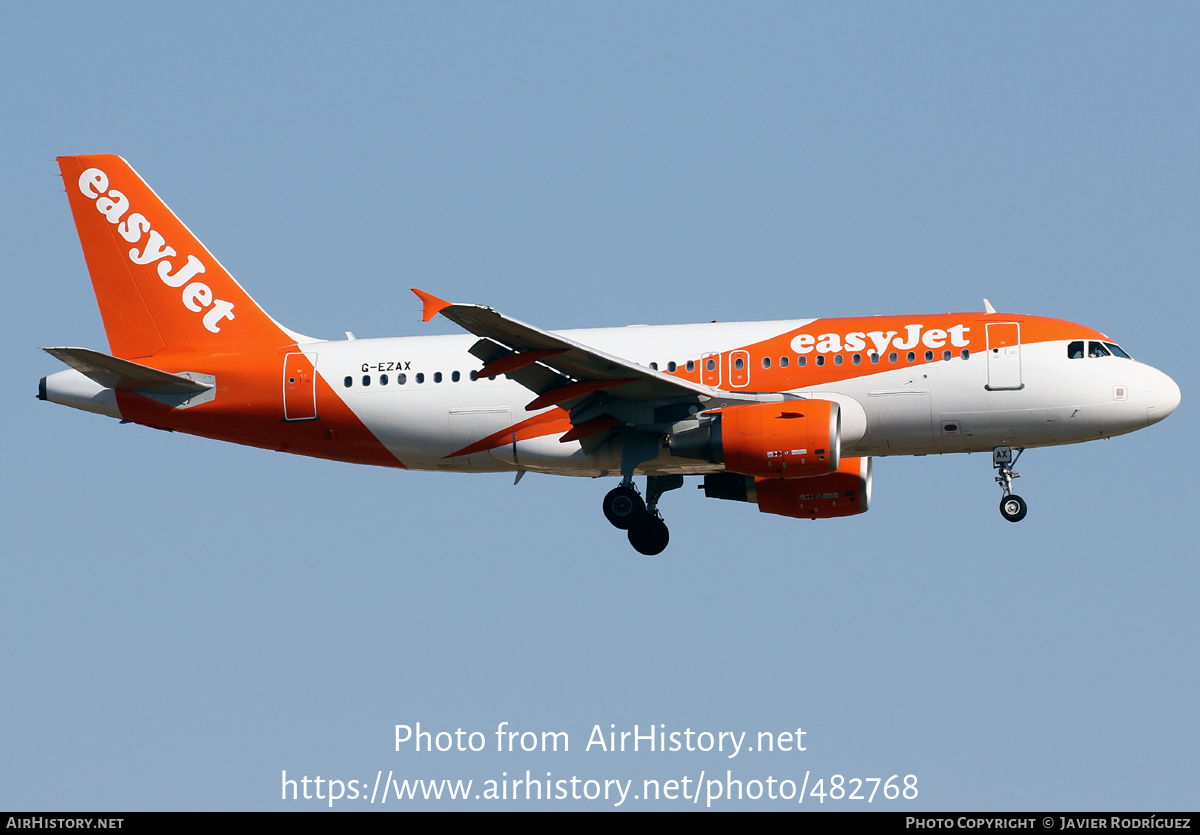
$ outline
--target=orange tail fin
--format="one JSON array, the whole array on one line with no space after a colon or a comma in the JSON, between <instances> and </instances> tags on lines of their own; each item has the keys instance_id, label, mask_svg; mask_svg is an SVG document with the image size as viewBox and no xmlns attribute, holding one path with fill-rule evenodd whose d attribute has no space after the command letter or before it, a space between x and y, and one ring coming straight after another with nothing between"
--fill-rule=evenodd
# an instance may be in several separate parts
<instances>
[{"instance_id":1,"label":"orange tail fin","mask_svg":"<svg viewBox=\"0 0 1200 835\"><path fill-rule=\"evenodd\" d=\"M129 165L116 155L58 157L59 163L112 354L131 359L165 353L188 352L213 353L238 348L290 345L306 339L288 331L268 316Z\"/></svg>"}]
</instances>

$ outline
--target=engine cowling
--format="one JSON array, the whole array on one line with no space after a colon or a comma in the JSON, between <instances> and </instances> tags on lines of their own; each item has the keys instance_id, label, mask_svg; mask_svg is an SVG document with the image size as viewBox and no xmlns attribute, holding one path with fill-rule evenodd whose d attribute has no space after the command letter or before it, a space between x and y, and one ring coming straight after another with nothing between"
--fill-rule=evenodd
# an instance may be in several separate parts
<instances>
[{"instance_id":1,"label":"engine cowling","mask_svg":"<svg viewBox=\"0 0 1200 835\"><path fill-rule=\"evenodd\" d=\"M868 511L871 496L872 466L870 458L843 458L835 472L811 478L797 479L764 478L728 473L704 476L705 497L757 503L761 512L797 518L833 518L860 514Z\"/></svg>"},{"instance_id":2,"label":"engine cowling","mask_svg":"<svg viewBox=\"0 0 1200 835\"><path fill-rule=\"evenodd\" d=\"M698 428L672 435L668 444L672 455L724 464L727 472L766 478L809 478L836 472L840 459L840 410L837 403L829 400L809 399L733 406L721 409L711 422Z\"/></svg>"}]
</instances>

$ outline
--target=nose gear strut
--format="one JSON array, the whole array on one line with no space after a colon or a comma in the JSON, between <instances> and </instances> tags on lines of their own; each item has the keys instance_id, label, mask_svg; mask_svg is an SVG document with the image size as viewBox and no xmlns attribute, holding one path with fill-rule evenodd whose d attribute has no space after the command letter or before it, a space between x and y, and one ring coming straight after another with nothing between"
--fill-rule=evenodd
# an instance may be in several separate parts
<instances>
[{"instance_id":1,"label":"nose gear strut","mask_svg":"<svg viewBox=\"0 0 1200 835\"><path fill-rule=\"evenodd\" d=\"M1012 484L1014 479L1021 476L1012 469L1023 452L1025 448L1018 448L1014 457L1012 447L1002 446L993 449L993 466L1000 474L994 479L1001 486L1003 493L999 508L1002 516L1010 522L1018 522L1025 518L1028 508L1027 503L1019 496L1013 493Z\"/></svg>"}]
</instances>

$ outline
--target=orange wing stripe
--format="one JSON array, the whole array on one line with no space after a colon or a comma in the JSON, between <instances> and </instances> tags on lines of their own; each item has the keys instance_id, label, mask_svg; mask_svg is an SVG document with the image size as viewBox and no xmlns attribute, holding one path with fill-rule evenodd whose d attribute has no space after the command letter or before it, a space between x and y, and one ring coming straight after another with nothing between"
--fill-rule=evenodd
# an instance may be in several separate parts
<instances>
[{"instance_id":1,"label":"orange wing stripe","mask_svg":"<svg viewBox=\"0 0 1200 835\"><path fill-rule=\"evenodd\" d=\"M477 372L477 376L484 377L496 376L514 371L555 355L565 353L567 349L538 349L507 356L498 359L484 366L484 368Z\"/></svg>"},{"instance_id":2,"label":"orange wing stripe","mask_svg":"<svg viewBox=\"0 0 1200 835\"><path fill-rule=\"evenodd\" d=\"M528 411L536 411L551 405L556 405L576 398L594 391L609 389L635 381L631 378L626 379L585 381L569 384L548 390L537 397L524 408Z\"/></svg>"},{"instance_id":3,"label":"orange wing stripe","mask_svg":"<svg viewBox=\"0 0 1200 835\"><path fill-rule=\"evenodd\" d=\"M561 443L565 443L582 439L598 433L620 423L620 419L610 416L601 416L576 425L559 439Z\"/></svg>"}]
</instances>

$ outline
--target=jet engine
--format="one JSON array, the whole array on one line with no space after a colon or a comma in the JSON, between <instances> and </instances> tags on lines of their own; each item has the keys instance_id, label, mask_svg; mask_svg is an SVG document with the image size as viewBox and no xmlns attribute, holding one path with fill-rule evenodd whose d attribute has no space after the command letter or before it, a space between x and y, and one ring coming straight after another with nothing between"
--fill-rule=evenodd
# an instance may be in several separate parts
<instances>
[{"instance_id":1,"label":"jet engine","mask_svg":"<svg viewBox=\"0 0 1200 835\"><path fill-rule=\"evenodd\" d=\"M777 479L809 478L836 472L840 457L840 408L835 401L808 399L732 406L719 410L710 422L671 436L668 444L672 455L724 464L726 472Z\"/></svg>"},{"instance_id":2,"label":"jet engine","mask_svg":"<svg viewBox=\"0 0 1200 835\"><path fill-rule=\"evenodd\" d=\"M761 512L797 518L829 518L856 515L868 511L871 494L872 468L870 457L843 459L835 472L820 476L800 479L766 478L742 475L730 472L705 476L703 486L705 497L756 503Z\"/></svg>"}]
</instances>

